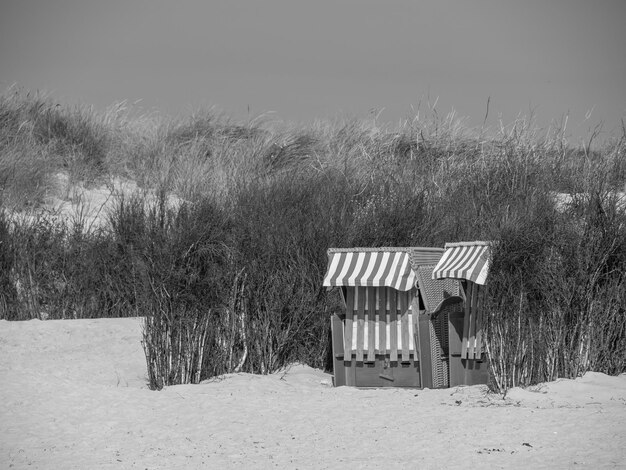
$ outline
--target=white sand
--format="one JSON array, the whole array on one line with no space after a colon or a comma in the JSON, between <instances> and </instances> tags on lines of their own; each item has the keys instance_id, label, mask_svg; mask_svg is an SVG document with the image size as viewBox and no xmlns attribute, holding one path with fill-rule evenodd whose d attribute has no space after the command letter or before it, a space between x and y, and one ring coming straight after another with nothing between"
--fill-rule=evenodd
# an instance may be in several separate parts
<instances>
[{"instance_id":1,"label":"white sand","mask_svg":"<svg viewBox=\"0 0 626 470\"><path fill-rule=\"evenodd\" d=\"M95 229L105 227L108 223L109 217L115 210L122 196L127 199L137 196L143 201L146 207L150 207L156 204L158 200L157 195L154 190L140 188L135 181L125 179L118 177L112 177L105 183L87 187L83 181L71 181L67 173L61 172L52 176L49 189L43 205L34 212L13 212L13 218L31 220L42 213L46 213L48 217L71 224L77 223L82 226L84 231L89 232ZM171 208L175 208L181 205L183 200L172 194L167 194L166 205Z\"/></svg>"},{"instance_id":2,"label":"white sand","mask_svg":"<svg viewBox=\"0 0 626 470\"><path fill-rule=\"evenodd\" d=\"M624 468L626 464L626 374L615 378L592 372L577 380L562 380L528 390L512 389L505 401L479 386L440 390L331 388L329 375L303 366L292 366L288 371L270 376L232 375L199 385L170 387L158 392L146 389L146 366L141 345L141 319L101 319L56 321L0 322L0 468L94 469L99 468L439 468Z\"/></svg>"}]
</instances>

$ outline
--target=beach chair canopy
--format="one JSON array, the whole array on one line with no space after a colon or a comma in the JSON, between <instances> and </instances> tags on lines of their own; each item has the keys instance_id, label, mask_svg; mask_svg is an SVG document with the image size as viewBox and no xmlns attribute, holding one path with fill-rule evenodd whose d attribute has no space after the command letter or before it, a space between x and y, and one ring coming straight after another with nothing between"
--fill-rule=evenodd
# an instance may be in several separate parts
<instances>
[{"instance_id":1,"label":"beach chair canopy","mask_svg":"<svg viewBox=\"0 0 626 470\"><path fill-rule=\"evenodd\" d=\"M485 285L488 274L490 261L490 253L489 242L476 241L474 242L446 243L444 254L436 265L432 273L432 279L440 279L449 278L472 281L477 284Z\"/></svg>"},{"instance_id":2,"label":"beach chair canopy","mask_svg":"<svg viewBox=\"0 0 626 470\"><path fill-rule=\"evenodd\" d=\"M400 291L408 291L416 286L417 278L416 270L418 265L425 264L436 264L445 250L438 248L412 248L360 248L340 249L332 248L328 250L329 261L327 273L324 278L323 285L327 287L341 286L366 287L390 287Z\"/></svg>"}]
</instances>

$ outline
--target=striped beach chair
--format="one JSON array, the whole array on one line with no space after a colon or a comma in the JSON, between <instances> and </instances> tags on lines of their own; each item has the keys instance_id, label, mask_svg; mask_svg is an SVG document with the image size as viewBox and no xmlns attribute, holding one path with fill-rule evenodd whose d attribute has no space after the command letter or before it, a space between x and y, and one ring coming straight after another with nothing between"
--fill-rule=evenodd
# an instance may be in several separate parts
<instances>
[{"instance_id":1,"label":"striped beach chair","mask_svg":"<svg viewBox=\"0 0 626 470\"><path fill-rule=\"evenodd\" d=\"M335 377L335 385L350 385L364 387L420 387L419 356L416 338L417 324L420 308L416 274L412 263L417 261L435 263L444 254L441 248L351 248L351 249L329 249L329 265L323 284L329 288L340 287L345 303L345 311L336 313L331 320Z\"/></svg>"},{"instance_id":2,"label":"striped beach chair","mask_svg":"<svg viewBox=\"0 0 626 470\"><path fill-rule=\"evenodd\" d=\"M468 263L475 259L482 260L480 254L474 256L478 250L464 249L457 253L446 245L446 249L417 247L399 248L357 248L328 250L329 262L323 285L329 288L339 287L345 304L345 311L334 313L331 318L332 341L335 385L347 385L363 387L419 387L440 388L462 383L465 379L463 367L476 365L467 363L470 359L477 363L482 359L481 331L479 325L480 293L453 269L459 268L472 279L476 271ZM441 264L445 257L448 264Z\"/></svg>"}]
</instances>

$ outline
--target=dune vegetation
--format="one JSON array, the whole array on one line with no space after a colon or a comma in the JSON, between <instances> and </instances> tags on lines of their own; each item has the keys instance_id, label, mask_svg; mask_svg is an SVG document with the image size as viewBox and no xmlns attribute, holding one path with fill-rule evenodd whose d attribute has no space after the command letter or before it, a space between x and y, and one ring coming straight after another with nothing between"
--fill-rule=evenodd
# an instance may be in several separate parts
<instances>
[{"instance_id":1,"label":"dune vegetation","mask_svg":"<svg viewBox=\"0 0 626 470\"><path fill-rule=\"evenodd\" d=\"M470 240L494 241L486 324L493 387L499 390L567 377L574 378L589 370L618 375L626 370L626 130L599 146L592 135L584 145L569 145L563 129L539 130L526 118L495 130L469 129L453 115L441 116L432 108L391 128L370 120L336 119L299 126L280 123L263 116L241 123L210 109L179 120L140 112L121 103L102 113L88 107L59 105L49 97L11 88L0 96L0 319L14 320L146 316L143 338L151 387L197 382L226 372L243 371L266 374L297 361L322 369L330 361L329 314L342 308L337 292L321 287L329 247L442 246L447 242ZM49 194L59 194L58 175L86 186L107 186L116 178L134 182L145 191L120 197L98 226L87 225L79 216L68 221L45 206Z\"/></svg>"}]
</instances>

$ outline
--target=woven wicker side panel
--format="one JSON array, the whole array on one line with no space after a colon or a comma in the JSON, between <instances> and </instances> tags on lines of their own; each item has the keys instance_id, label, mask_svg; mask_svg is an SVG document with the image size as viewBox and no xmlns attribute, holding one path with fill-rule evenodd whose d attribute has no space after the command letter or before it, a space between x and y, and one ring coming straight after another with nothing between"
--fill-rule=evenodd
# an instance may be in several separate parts
<instances>
[{"instance_id":1,"label":"woven wicker side panel","mask_svg":"<svg viewBox=\"0 0 626 470\"><path fill-rule=\"evenodd\" d=\"M450 279L436 280L432 279L432 273L435 265L422 265L417 267L417 274L419 287L427 310L432 313L441 302L446 298L452 296L462 296L462 289L459 281L455 279Z\"/></svg>"},{"instance_id":2,"label":"woven wicker side panel","mask_svg":"<svg viewBox=\"0 0 626 470\"><path fill-rule=\"evenodd\" d=\"M447 309L443 309L435 318L431 320L429 326L431 341L431 352L433 375L433 386L436 388L444 388L449 386L449 372L448 353L449 349L448 328L448 313Z\"/></svg>"}]
</instances>

